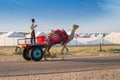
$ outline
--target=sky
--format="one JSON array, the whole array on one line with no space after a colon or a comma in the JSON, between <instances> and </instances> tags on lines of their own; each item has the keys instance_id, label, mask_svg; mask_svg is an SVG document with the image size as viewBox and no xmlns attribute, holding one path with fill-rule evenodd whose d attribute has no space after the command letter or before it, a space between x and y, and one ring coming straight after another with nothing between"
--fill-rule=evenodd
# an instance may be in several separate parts
<instances>
[{"instance_id":1,"label":"sky","mask_svg":"<svg viewBox=\"0 0 120 80\"><path fill-rule=\"evenodd\" d=\"M77 30L77 32L82 33L82 32L87 33L94 33L98 32L103 33L103 32L107 33L112 32L120 32L120 0L0 0L0 32L16 31L23 32L30 32L31 20L33 17L36 21L36 23L38 26L36 29L36 31L45 31L50 32L50 30L61 29L65 29L63 30L69 31L72 29L72 25L75 24L79 25L79 27Z\"/></svg>"}]
</instances>

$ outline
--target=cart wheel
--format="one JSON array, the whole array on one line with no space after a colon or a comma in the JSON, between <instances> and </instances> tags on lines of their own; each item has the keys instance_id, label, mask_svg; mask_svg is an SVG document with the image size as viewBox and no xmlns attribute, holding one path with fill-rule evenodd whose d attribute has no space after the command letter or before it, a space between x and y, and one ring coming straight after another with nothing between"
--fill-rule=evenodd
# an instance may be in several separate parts
<instances>
[{"instance_id":1,"label":"cart wheel","mask_svg":"<svg viewBox=\"0 0 120 80\"><path fill-rule=\"evenodd\" d=\"M29 56L29 52L28 54L26 49L23 49L23 54L22 55L25 60L31 60L31 58Z\"/></svg>"},{"instance_id":2,"label":"cart wheel","mask_svg":"<svg viewBox=\"0 0 120 80\"><path fill-rule=\"evenodd\" d=\"M32 60L36 61L40 61L43 57L43 50L41 48L35 47L37 48L31 48L29 52L29 56L30 56Z\"/></svg>"}]
</instances>

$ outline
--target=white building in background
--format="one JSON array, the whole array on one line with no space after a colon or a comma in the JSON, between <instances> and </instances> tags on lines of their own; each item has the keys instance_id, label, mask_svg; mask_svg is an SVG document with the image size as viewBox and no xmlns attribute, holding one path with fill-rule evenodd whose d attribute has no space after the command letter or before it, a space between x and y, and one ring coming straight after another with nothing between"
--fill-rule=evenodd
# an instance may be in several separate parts
<instances>
[{"instance_id":1,"label":"white building in background","mask_svg":"<svg viewBox=\"0 0 120 80\"><path fill-rule=\"evenodd\" d=\"M91 37L87 38L78 37L76 40L75 38L68 44L71 45L76 45L74 44L81 45L99 45L100 43L105 44L120 44L120 33L118 32L113 32L111 33L107 34L109 33L104 34L107 35L103 37L103 33L100 33L96 35L98 36L92 36L95 35L94 33ZM82 36L83 36L83 35L82 34ZM84 36L85 36L85 35L84 34Z\"/></svg>"},{"instance_id":2,"label":"white building in background","mask_svg":"<svg viewBox=\"0 0 120 80\"><path fill-rule=\"evenodd\" d=\"M0 35L0 46L17 46L17 40L20 39L24 39L25 38L24 34L20 34L19 32L10 32Z\"/></svg>"},{"instance_id":3,"label":"white building in background","mask_svg":"<svg viewBox=\"0 0 120 80\"><path fill-rule=\"evenodd\" d=\"M36 37L38 36L42 36L42 35L46 36L47 34L45 32L39 31L35 33ZM30 38L31 34L30 33L24 37L29 38Z\"/></svg>"},{"instance_id":4,"label":"white building in background","mask_svg":"<svg viewBox=\"0 0 120 80\"><path fill-rule=\"evenodd\" d=\"M120 44L120 33L114 32L113 32L109 34L104 37L103 38L103 34L101 33L97 34L99 33L90 33L84 34L86 33L80 33L78 37L74 37L74 39L67 45L99 45L100 43L105 44ZM18 45L17 42L18 39L30 38L30 34L29 34L25 36L25 35L18 32L10 32L6 33L2 33L0 36L0 46L17 46ZM41 32L36 32L36 36L42 36L42 35L46 36L47 34L45 32L39 31ZM70 31L66 32L69 34L70 34Z\"/></svg>"},{"instance_id":5,"label":"white building in background","mask_svg":"<svg viewBox=\"0 0 120 80\"><path fill-rule=\"evenodd\" d=\"M118 32L113 32L104 37L104 43L107 44L120 44L120 33Z\"/></svg>"},{"instance_id":6,"label":"white building in background","mask_svg":"<svg viewBox=\"0 0 120 80\"><path fill-rule=\"evenodd\" d=\"M16 37L14 38L19 37L21 38L22 36L24 38L25 37L24 34L22 34L18 32L7 32L9 33L5 33L1 35L0 36L1 37L5 38L8 37L6 38L10 37L8 38L12 37Z\"/></svg>"}]
</instances>

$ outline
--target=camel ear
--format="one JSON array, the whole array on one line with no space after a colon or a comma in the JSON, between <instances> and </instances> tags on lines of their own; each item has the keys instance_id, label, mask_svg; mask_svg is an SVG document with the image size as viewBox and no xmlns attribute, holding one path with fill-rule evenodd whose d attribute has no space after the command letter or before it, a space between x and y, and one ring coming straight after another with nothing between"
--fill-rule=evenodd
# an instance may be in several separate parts
<instances>
[{"instance_id":1,"label":"camel ear","mask_svg":"<svg viewBox=\"0 0 120 80\"><path fill-rule=\"evenodd\" d=\"M73 24L73 26L76 26L76 24Z\"/></svg>"},{"instance_id":2,"label":"camel ear","mask_svg":"<svg viewBox=\"0 0 120 80\"><path fill-rule=\"evenodd\" d=\"M74 24L73 27L80 27L78 25Z\"/></svg>"},{"instance_id":3,"label":"camel ear","mask_svg":"<svg viewBox=\"0 0 120 80\"><path fill-rule=\"evenodd\" d=\"M76 25L78 29L79 26L80 25Z\"/></svg>"}]
</instances>

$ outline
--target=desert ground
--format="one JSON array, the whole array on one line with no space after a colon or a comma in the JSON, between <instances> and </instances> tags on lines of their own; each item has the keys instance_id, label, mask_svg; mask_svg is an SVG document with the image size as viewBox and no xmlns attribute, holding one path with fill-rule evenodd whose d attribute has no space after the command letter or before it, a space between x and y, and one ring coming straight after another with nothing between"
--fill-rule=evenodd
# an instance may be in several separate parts
<instances>
[{"instance_id":1,"label":"desert ground","mask_svg":"<svg viewBox=\"0 0 120 80\"><path fill-rule=\"evenodd\" d=\"M74 72L58 73L45 74L29 75L16 76L12 76L0 77L0 80L120 80L120 69L109 69L107 70L102 70L88 71ZM96 47L83 47L78 48L78 45L76 49L75 47L75 49L70 47L70 51L71 50L69 54L67 54L67 57L101 57L108 56L106 57L113 56L120 56L119 50L119 46L114 46L115 50L114 50L112 45L112 50L110 47L110 53L109 50L105 45L103 48L103 52L99 53L99 47L95 46ZM1 47L0 50L0 60L1 62L10 61L25 61L22 57L22 55L20 54L15 55L17 54L14 51L14 47ZM56 48L55 46L53 49L53 53L57 53L55 52L54 52ZM83 50L87 50L86 52ZM111 51L115 51L115 53L113 52ZM89 52L88 50L90 48ZM55 56L58 57L58 55ZM58 51L58 46L57 49ZM96 51L97 48L97 53Z\"/></svg>"},{"instance_id":2,"label":"desert ground","mask_svg":"<svg viewBox=\"0 0 120 80\"><path fill-rule=\"evenodd\" d=\"M120 69L111 69L109 70L102 70L92 71L78 72L63 73L46 74L36 75L34 75L16 76L2 77L1 76L0 80L120 80Z\"/></svg>"}]
</instances>

